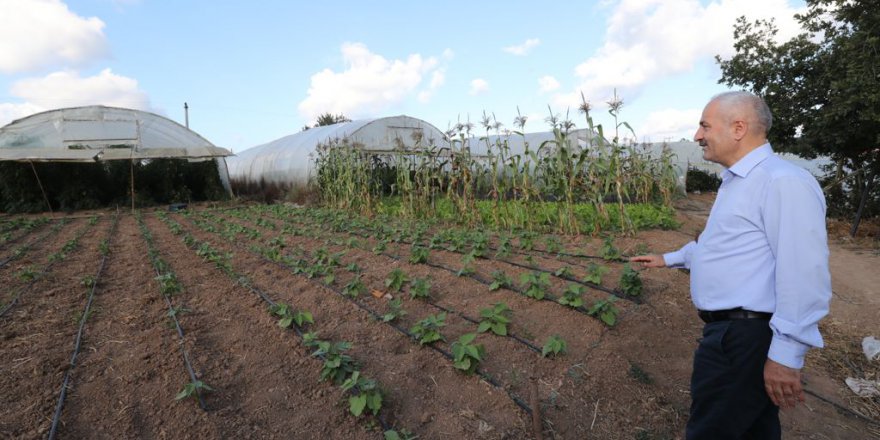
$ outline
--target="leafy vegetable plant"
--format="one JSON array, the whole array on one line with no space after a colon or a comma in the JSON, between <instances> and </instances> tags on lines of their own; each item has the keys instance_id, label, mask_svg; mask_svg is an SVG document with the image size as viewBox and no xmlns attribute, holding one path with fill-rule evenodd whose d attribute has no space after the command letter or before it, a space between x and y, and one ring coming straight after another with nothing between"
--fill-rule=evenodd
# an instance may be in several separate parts
<instances>
[{"instance_id":1,"label":"leafy vegetable plant","mask_svg":"<svg viewBox=\"0 0 880 440\"><path fill-rule=\"evenodd\" d=\"M340 385L347 379L357 370L357 366L353 359L344 353L351 348L351 343L343 341L334 343L330 341L316 341L317 350L311 356L324 356L324 362L320 378L322 381L327 380L332 380L335 384Z\"/></svg>"},{"instance_id":2,"label":"leafy vegetable plant","mask_svg":"<svg viewBox=\"0 0 880 440\"><path fill-rule=\"evenodd\" d=\"M363 282L362 282L360 274L358 274L347 284L346 284L342 290L343 294L352 298L355 298L367 291L367 289Z\"/></svg>"},{"instance_id":3,"label":"leafy vegetable plant","mask_svg":"<svg viewBox=\"0 0 880 440\"><path fill-rule=\"evenodd\" d=\"M540 300L544 298L550 285L549 274L545 272L533 272L531 273L525 273L521 274L520 279L521 288L525 289L525 295L532 298Z\"/></svg>"},{"instance_id":4,"label":"leafy vegetable plant","mask_svg":"<svg viewBox=\"0 0 880 440\"><path fill-rule=\"evenodd\" d=\"M587 274L583 280L583 281L598 285L601 284L602 278L609 270L607 267L594 263L590 263L587 268Z\"/></svg>"},{"instance_id":5,"label":"leafy vegetable plant","mask_svg":"<svg viewBox=\"0 0 880 440\"><path fill-rule=\"evenodd\" d=\"M559 303L573 308L581 307L584 303L582 296L586 289L581 285L570 283L563 292L562 296L558 300Z\"/></svg>"},{"instance_id":6,"label":"leafy vegetable plant","mask_svg":"<svg viewBox=\"0 0 880 440\"><path fill-rule=\"evenodd\" d=\"M385 287L392 291L399 292L404 284L408 281L408 277L401 269L397 268L392 271L388 276L385 281Z\"/></svg>"},{"instance_id":7,"label":"leafy vegetable plant","mask_svg":"<svg viewBox=\"0 0 880 440\"><path fill-rule=\"evenodd\" d=\"M441 312L435 315L430 315L415 324L410 330L422 345L429 344L441 340L446 340L439 331L445 324L446 312Z\"/></svg>"},{"instance_id":8,"label":"leafy vegetable plant","mask_svg":"<svg viewBox=\"0 0 880 440\"><path fill-rule=\"evenodd\" d=\"M408 262L415 264L423 264L427 262L430 250L428 248L414 244L411 249L410 256Z\"/></svg>"},{"instance_id":9,"label":"leafy vegetable plant","mask_svg":"<svg viewBox=\"0 0 880 440\"><path fill-rule=\"evenodd\" d=\"M610 297L605 300L598 300L588 311L588 315L599 317L607 326L615 326L618 313L617 309L613 304L617 299L613 297Z\"/></svg>"},{"instance_id":10,"label":"leafy vegetable plant","mask_svg":"<svg viewBox=\"0 0 880 440\"><path fill-rule=\"evenodd\" d=\"M638 272L636 271L627 263L624 267L619 284L620 289L627 295L634 296L639 296L642 292L642 282Z\"/></svg>"},{"instance_id":11,"label":"leafy vegetable plant","mask_svg":"<svg viewBox=\"0 0 880 440\"><path fill-rule=\"evenodd\" d=\"M500 270L497 270L492 272L493 281L490 286L490 291L494 291L503 288L509 288L513 285L513 281L505 272Z\"/></svg>"},{"instance_id":12,"label":"leafy vegetable plant","mask_svg":"<svg viewBox=\"0 0 880 440\"><path fill-rule=\"evenodd\" d=\"M510 315L511 311L505 303L495 303L492 308L488 308L480 310L481 321L478 327L478 331L482 333L490 330L497 335L504 336L508 335L507 328L507 324L510 323Z\"/></svg>"},{"instance_id":13,"label":"leafy vegetable plant","mask_svg":"<svg viewBox=\"0 0 880 440\"><path fill-rule=\"evenodd\" d=\"M406 315L406 311L402 307L402 302L400 298L398 298L393 300L388 303L388 312L383 315L382 320L384 322L390 322L396 320L396 319Z\"/></svg>"},{"instance_id":14,"label":"leafy vegetable plant","mask_svg":"<svg viewBox=\"0 0 880 440\"><path fill-rule=\"evenodd\" d=\"M427 278L421 278L413 281L410 285L409 293L412 299L426 299L430 298L430 292L431 284Z\"/></svg>"},{"instance_id":15,"label":"leafy vegetable plant","mask_svg":"<svg viewBox=\"0 0 880 440\"><path fill-rule=\"evenodd\" d=\"M542 349L542 356L546 357L550 355L554 355L555 356L566 351L567 344L560 336L556 335L551 335L547 340L544 345Z\"/></svg>"},{"instance_id":16,"label":"leafy vegetable plant","mask_svg":"<svg viewBox=\"0 0 880 440\"><path fill-rule=\"evenodd\" d=\"M360 376L360 371L354 371L348 379L341 386L344 391L351 391L353 395L349 399L350 411L354 416L358 417L362 415L365 409L369 409L373 415L377 415L381 408L383 399L382 394L375 379L368 379Z\"/></svg>"},{"instance_id":17,"label":"leafy vegetable plant","mask_svg":"<svg viewBox=\"0 0 880 440\"><path fill-rule=\"evenodd\" d=\"M476 345L472 343L476 337L476 333L469 333L463 335L455 342L451 346L455 368L463 371L467 374L472 374L476 369L485 356L485 351L483 345Z\"/></svg>"},{"instance_id":18,"label":"leafy vegetable plant","mask_svg":"<svg viewBox=\"0 0 880 440\"><path fill-rule=\"evenodd\" d=\"M293 323L296 323L297 327L301 327L306 323L314 323L313 317L311 313L307 311L294 311L290 305L282 302L279 302L269 307L269 311L273 314L279 317L278 326L284 328L290 328Z\"/></svg>"},{"instance_id":19,"label":"leafy vegetable plant","mask_svg":"<svg viewBox=\"0 0 880 440\"><path fill-rule=\"evenodd\" d=\"M212 388L200 380L195 380L197 381L185 384L183 389L175 396L175 400L181 400L190 397L194 397L198 396L197 391L213 391L213 388Z\"/></svg>"}]
</instances>

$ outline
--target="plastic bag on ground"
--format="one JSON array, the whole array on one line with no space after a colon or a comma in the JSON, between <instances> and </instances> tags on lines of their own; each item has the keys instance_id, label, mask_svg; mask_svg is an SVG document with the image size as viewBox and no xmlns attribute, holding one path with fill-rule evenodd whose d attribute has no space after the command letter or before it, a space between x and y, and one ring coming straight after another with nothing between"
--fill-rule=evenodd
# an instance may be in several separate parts
<instances>
[{"instance_id":1,"label":"plastic bag on ground","mask_svg":"<svg viewBox=\"0 0 880 440\"><path fill-rule=\"evenodd\" d=\"M880 342L872 336L868 336L863 339L862 344L863 350L865 354L869 361L872 360L880 359Z\"/></svg>"},{"instance_id":2,"label":"plastic bag on ground","mask_svg":"<svg viewBox=\"0 0 880 440\"><path fill-rule=\"evenodd\" d=\"M880 396L880 382L863 379L859 379L848 377L845 382L854 393L859 396L868 398L876 396Z\"/></svg>"}]
</instances>

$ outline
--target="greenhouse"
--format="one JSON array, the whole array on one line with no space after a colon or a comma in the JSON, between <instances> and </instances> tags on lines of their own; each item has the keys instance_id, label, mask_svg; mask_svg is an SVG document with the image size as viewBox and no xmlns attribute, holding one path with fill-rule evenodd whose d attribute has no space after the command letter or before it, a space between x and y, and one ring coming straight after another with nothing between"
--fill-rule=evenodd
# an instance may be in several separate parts
<instances>
[{"instance_id":1,"label":"greenhouse","mask_svg":"<svg viewBox=\"0 0 880 440\"><path fill-rule=\"evenodd\" d=\"M203 188L214 195L211 183L193 183L197 179L205 177L222 185L221 192L231 193L224 157L233 154L228 150L218 147L196 133L171 120L152 113L130 109L101 106L87 106L52 110L35 114L12 122L0 129L0 161L3 167L4 188L0 193L4 206L0 210L33 210L32 205L25 208L14 206L20 202L27 204L32 185L38 187L45 205L70 208L72 203L94 205L109 203L122 197L120 186L131 190L124 196L133 199L138 183L149 192L142 194L147 202L162 203L175 199L202 198ZM178 187L173 195L161 194L165 189ZM143 169L146 174L140 183L134 178ZM166 161L166 159L179 159L180 164ZM150 195L153 188L159 196ZM72 194L74 187L80 194Z\"/></svg>"},{"instance_id":2,"label":"greenhouse","mask_svg":"<svg viewBox=\"0 0 880 440\"><path fill-rule=\"evenodd\" d=\"M228 159L229 174L236 187L251 185L272 184L288 187L303 187L314 174L314 158L318 146L338 142L347 143L378 154L384 154L426 146L446 147L448 145L444 134L430 123L416 118L401 115L397 116L353 121L313 128L248 149Z\"/></svg>"}]
</instances>

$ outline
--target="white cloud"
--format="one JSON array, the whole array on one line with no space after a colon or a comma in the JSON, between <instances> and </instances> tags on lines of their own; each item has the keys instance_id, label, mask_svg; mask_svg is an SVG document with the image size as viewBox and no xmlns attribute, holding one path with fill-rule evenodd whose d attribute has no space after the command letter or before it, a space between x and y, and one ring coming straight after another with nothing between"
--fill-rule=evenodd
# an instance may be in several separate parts
<instances>
[{"instance_id":1,"label":"white cloud","mask_svg":"<svg viewBox=\"0 0 880 440\"><path fill-rule=\"evenodd\" d=\"M390 60L371 52L363 43L344 43L341 48L345 69L341 72L335 72L328 68L312 75L308 95L298 106L300 113L310 121L326 111L335 114L341 113L356 118L377 112L390 105L401 101L412 94L421 83L424 77L437 71L438 61L433 57L424 58L419 54L409 55L406 60ZM421 92L417 98L430 98L430 94L422 96Z\"/></svg>"},{"instance_id":2,"label":"white cloud","mask_svg":"<svg viewBox=\"0 0 880 440\"><path fill-rule=\"evenodd\" d=\"M4 126L14 120L40 112L45 110L45 109L30 103L17 104L13 103L0 103L0 127Z\"/></svg>"},{"instance_id":3,"label":"white cloud","mask_svg":"<svg viewBox=\"0 0 880 440\"><path fill-rule=\"evenodd\" d=\"M575 67L575 73L581 82L571 93L556 95L555 105L578 106L582 90L589 101L607 101L615 87L624 98L636 96L646 84L653 80L690 71L699 63L713 63L716 54L726 57L733 55L733 26L737 17L745 15L751 20L775 18L779 29L778 40L786 40L798 33L799 27L792 15L803 10L792 7L787 0L714 0L704 6L697 0L621 0L616 6L609 20L604 43L597 52Z\"/></svg>"},{"instance_id":4,"label":"white cloud","mask_svg":"<svg viewBox=\"0 0 880 440\"><path fill-rule=\"evenodd\" d=\"M447 61L451 61L454 57L454 52L451 48L447 48L443 51L442 55L443 59Z\"/></svg>"},{"instance_id":5,"label":"white cloud","mask_svg":"<svg viewBox=\"0 0 880 440\"><path fill-rule=\"evenodd\" d=\"M96 17L86 18L77 15L70 11L66 5L59 0L2 0L0 4L0 72L9 73L29 72L53 66L78 66L108 55L107 43L103 33L104 23Z\"/></svg>"},{"instance_id":6,"label":"white cloud","mask_svg":"<svg viewBox=\"0 0 880 440\"><path fill-rule=\"evenodd\" d=\"M52 73L42 78L31 78L20 80L13 84L10 91L12 95L24 100L26 104L46 109L91 105L106 105L147 110L151 109L149 99L146 93L139 89L137 81L131 78L114 74L110 69L105 69L97 75L89 77L81 77L77 71L64 71Z\"/></svg>"},{"instance_id":7,"label":"white cloud","mask_svg":"<svg viewBox=\"0 0 880 440\"><path fill-rule=\"evenodd\" d=\"M489 86L488 82L481 78L477 78L472 80L470 84L470 88L469 95L476 95L484 93L489 90Z\"/></svg>"},{"instance_id":8,"label":"white cloud","mask_svg":"<svg viewBox=\"0 0 880 440\"><path fill-rule=\"evenodd\" d=\"M559 89L560 85L559 81L555 77L547 75L538 79L539 86L539 90L541 93L545 93L553 91Z\"/></svg>"},{"instance_id":9,"label":"white cloud","mask_svg":"<svg viewBox=\"0 0 880 440\"><path fill-rule=\"evenodd\" d=\"M668 108L650 113L640 127L644 132L636 132L639 138L653 142L672 141L677 141L683 138L691 140L697 128L702 113L702 109L688 109L684 110Z\"/></svg>"},{"instance_id":10,"label":"white cloud","mask_svg":"<svg viewBox=\"0 0 880 440\"><path fill-rule=\"evenodd\" d=\"M515 55L520 56L524 56L528 54L532 49L540 44L540 39L534 38L530 38L523 43L519 45L510 46L502 49L505 52Z\"/></svg>"},{"instance_id":11,"label":"white cloud","mask_svg":"<svg viewBox=\"0 0 880 440\"><path fill-rule=\"evenodd\" d=\"M430 82L427 90L424 90L418 93L417 97L418 101L422 103L426 103L430 102L431 98L433 97L434 91L445 83L445 68L441 68L436 70L432 73Z\"/></svg>"}]
</instances>

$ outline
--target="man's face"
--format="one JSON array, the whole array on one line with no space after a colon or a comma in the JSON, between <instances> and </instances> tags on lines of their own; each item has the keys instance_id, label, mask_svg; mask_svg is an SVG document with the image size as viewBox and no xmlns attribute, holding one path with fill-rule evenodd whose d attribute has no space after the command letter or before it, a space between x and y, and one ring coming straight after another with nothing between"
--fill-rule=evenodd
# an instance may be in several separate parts
<instances>
[{"instance_id":1,"label":"man's face","mask_svg":"<svg viewBox=\"0 0 880 440\"><path fill-rule=\"evenodd\" d=\"M703 148L703 159L709 161L717 163L729 168L735 163L737 146L736 142L733 136L732 124L723 118L717 102L712 101L704 108L698 129L695 134L694 139Z\"/></svg>"}]
</instances>

